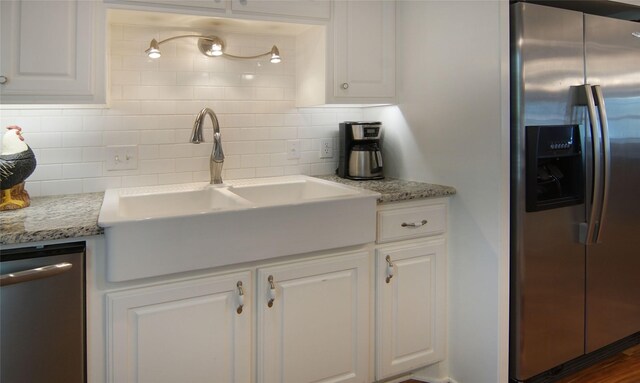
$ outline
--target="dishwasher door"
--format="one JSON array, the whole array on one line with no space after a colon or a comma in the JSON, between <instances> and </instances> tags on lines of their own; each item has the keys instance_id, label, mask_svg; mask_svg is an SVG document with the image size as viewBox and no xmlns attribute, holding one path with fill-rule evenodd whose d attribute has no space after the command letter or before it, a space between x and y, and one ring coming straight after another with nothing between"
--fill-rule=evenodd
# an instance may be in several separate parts
<instances>
[{"instance_id":1,"label":"dishwasher door","mask_svg":"<svg viewBox=\"0 0 640 383\"><path fill-rule=\"evenodd\" d=\"M84 243L72 243L49 246L25 248L0 251L0 383L49 382L81 383L86 382L85 331L85 287L84 269L85 247Z\"/></svg>"}]
</instances>

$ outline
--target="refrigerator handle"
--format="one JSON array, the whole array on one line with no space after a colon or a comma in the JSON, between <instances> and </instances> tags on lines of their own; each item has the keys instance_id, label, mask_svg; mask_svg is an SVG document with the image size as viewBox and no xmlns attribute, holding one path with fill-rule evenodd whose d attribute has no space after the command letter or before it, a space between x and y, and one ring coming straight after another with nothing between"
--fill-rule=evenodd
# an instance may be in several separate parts
<instances>
[{"instance_id":1,"label":"refrigerator handle","mask_svg":"<svg viewBox=\"0 0 640 383\"><path fill-rule=\"evenodd\" d=\"M603 162L602 166L603 172L603 192L597 229L595 233L595 243L601 243L600 236L602 230L604 218L606 214L608 202L608 197L610 189L611 163L610 141L608 123L605 102L600 85L595 85L592 87L595 98L596 106L597 104L601 128Z\"/></svg>"},{"instance_id":2,"label":"refrigerator handle","mask_svg":"<svg viewBox=\"0 0 640 383\"><path fill-rule=\"evenodd\" d=\"M598 224L598 214L601 209L602 195L602 169L601 146L600 132L597 126L596 106L591 85L586 84L581 86L582 90L580 93L581 100L580 105L585 105L588 111L592 141L593 167L592 198L591 207L586 225L581 225L580 236L580 242L588 245L596 243L596 227Z\"/></svg>"}]
</instances>

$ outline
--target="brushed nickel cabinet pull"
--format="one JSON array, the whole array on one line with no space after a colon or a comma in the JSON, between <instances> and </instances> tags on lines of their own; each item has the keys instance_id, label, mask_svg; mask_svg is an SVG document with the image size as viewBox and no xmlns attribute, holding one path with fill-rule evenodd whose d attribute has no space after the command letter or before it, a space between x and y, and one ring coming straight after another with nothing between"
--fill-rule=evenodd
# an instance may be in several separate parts
<instances>
[{"instance_id":1,"label":"brushed nickel cabinet pull","mask_svg":"<svg viewBox=\"0 0 640 383\"><path fill-rule=\"evenodd\" d=\"M385 280L387 284L391 282L389 281L393 278L394 274L394 266L389 255L387 255L385 259L387 263L386 272L386 278Z\"/></svg>"},{"instance_id":2,"label":"brushed nickel cabinet pull","mask_svg":"<svg viewBox=\"0 0 640 383\"><path fill-rule=\"evenodd\" d=\"M406 227L415 228L420 227L428 223L429 222L425 219L424 219L420 222L407 223L405 222L401 224L402 227Z\"/></svg>"},{"instance_id":3,"label":"brushed nickel cabinet pull","mask_svg":"<svg viewBox=\"0 0 640 383\"><path fill-rule=\"evenodd\" d=\"M341 86L342 89L345 90L349 88L349 84L345 82L346 83L342 83Z\"/></svg>"},{"instance_id":4,"label":"brushed nickel cabinet pull","mask_svg":"<svg viewBox=\"0 0 640 383\"><path fill-rule=\"evenodd\" d=\"M237 282L238 296L238 300L239 304L237 308L237 314L241 314L243 310L244 302L244 292L242 280Z\"/></svg>"},{"instance_id":5,"label":"brushed nickel cabinet pull","mask_svg":"<svg viewBox=\"0 0 640 383\"><path fill-rule=\"evenodd\" d=\"M273 275L269 275L268 277L269 287L269 299L267 304L270 309L273 305L276 296L276 292Z\"/></svg>"}]
</instances>

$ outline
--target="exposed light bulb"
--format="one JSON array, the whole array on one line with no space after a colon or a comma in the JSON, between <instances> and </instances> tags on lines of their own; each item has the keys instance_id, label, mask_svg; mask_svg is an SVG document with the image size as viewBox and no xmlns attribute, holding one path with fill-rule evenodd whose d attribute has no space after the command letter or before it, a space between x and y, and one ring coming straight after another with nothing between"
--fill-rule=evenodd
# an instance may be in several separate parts
<instances>
[{"instance_id":1,"label":"exposed light bulb","mask_svg":"<svg viewBox=\"0 0 640 383\"><path fill-rule=\"evenodd\" d=\"M281 57L280 57L278 48L274 45L272 48L271 53L271 57L270 62L275 64L276 63L280 63L281 61Z\"/></svg>"},{"instance_id":2,"label":"exposed light bulb","mask_svg":"<svg viewBox=\"0 0 640 383\"><path fill-rule=\"evenodd\" d=\"M640 38L640 31L635 31L637 32L632 32L632 35L635 37Z\"/></svg>"},{"instance_id":3,"label":"exposed light bulb","mask_svg":"<svg viewBox=\"0 0 640 383\"><path fill-rule=\"evenodd\" d=\"M145 51L149 58L154 59L161 57L161 53L159 49L159 45L156 39L152 39L150 43L150 47Z\"/></svg>"}]
</instances>

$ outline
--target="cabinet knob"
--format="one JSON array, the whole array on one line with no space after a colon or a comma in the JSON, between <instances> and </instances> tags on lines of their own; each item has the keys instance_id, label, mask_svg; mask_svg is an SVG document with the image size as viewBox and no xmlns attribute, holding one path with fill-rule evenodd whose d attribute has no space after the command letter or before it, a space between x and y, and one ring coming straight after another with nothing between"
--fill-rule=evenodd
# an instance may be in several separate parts
<instances>
[{"instance_id":1,"label":"cabinet knob","mask_svg":"<svg viewBox=\"0 0 640 383\"><path fill-rule=\"evenodd\" d=\"M268 275L269 288L268 295L269 299L267 304L270 309L273 305L276 295L276 291L274 281L274 279L272 275Z\"/></svg>"},{"instance_id":2,"label":"cabinet knob","mask_svg":"<svg viewBox=\"0 0 640 383\"><path fill-rule=\"evenodd\" d=\"M243 310L244 302L244 292L242 280L237 282L238 297L238 301L237 314L241 314Z\"/></svg>"},{"instance_id":3,"label":"cabinet knob","mask_svg":"<svg viewBox=\"0 0 640 383\"><path fill-rule=\"evenodd\" d=\"M8 82L8 78L5 76L0 76L0 84L6 84Z\"/></svg>"},{"instance_id":4,"label":"cabinet knob","mask_svg":"<svg viewBox=\"0 0 640 383\"><path fill-rule=\"evenodd\" d=\"M385 259L387 263L386 272L386 278L385 280L387 284L390 283L390 282L394 275L394 266L389 255L387 255Z\"/></svg>"},{"instance_id":5,"label":"cabinet knob","mask_svg":"<svg viewBox=\"0 0 640 383\"><path fill-rule=\"evenodd\" d=\"M349 88L349 84L345 82L346 83L342 83L341 86L342 89L345 90Z\"/></svg>"}]
</instances>

